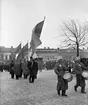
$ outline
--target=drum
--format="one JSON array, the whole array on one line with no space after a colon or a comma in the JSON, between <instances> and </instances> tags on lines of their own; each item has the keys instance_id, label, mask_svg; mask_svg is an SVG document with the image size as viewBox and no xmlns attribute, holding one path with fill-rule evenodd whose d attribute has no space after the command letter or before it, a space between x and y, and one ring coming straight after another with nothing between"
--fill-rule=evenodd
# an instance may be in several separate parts
<instances>
[{"instance_id":1,"label":"drum","mask_svg":"<svg viewBox=\"0 0 88 105\"><path fill-rule=\"evenodd\" d=\"M65 72L65 75L64 73L63 78L69 82L72 81L73 77L71 73L69 72Z\"/></svg>"},{"instance_id":2,"label":"drum","mask_svg":"<svg viewBox=\"0 0 88 105\"><path fill-rule=\"evenodd\" d=\"M83 71L82 74L83 77L87 80L88 80L88 71Z\"/></svg>"}]
</instances>

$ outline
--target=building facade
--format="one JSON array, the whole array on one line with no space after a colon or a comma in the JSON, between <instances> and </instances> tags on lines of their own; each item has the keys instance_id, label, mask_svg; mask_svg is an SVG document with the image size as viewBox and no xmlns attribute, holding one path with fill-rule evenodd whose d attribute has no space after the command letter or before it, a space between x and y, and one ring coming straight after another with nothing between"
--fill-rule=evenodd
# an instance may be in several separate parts
<instances>
[{"instance_id":1,"label":"building facade","mask_svg":"<svg viewBox=\"0 0 88 105\"><path fill-rule=\"evenodd\" d=\"M1 46L0 49L0 62L7 62L11 60L12 58L12 56L10 55L14 54L14 53L16 49L17 48L13 48L11 45L11 48L6 48Z\"/></svg>"},{"instance_id":2,"label":"building facade","mask_svg":"<svg viewBox=\"0 0 88 105\"><path fill-rule=\"evenodd\" d=\"M59 49L57 50L58 56L62 56L64 59L69 60L73 60L77 55L76 49ZM83 58L88 58L88 49L84 50L85 49L80 49L79 52L80 57Z\"/></svg>"},{"instance_id":3,"label":"building facade","mask_svg":"<svg viewBox=\"0 0 88 105\"><path fill-rule=\"evenodd\" d=\"M43 58L43 61L56 60L57 56L58 56L57 49L43 48L45 49L36 49L36 55L39 57Z\"/></svg>"},{"instance_id":4,"label":"building facade","mask_svg":"<svg viewBox=\"0 0 88 105\"><path fill-rule=\"evenodd\" d=\"M44 62L51 60L56 60L57 58L57 56L61 56L65 59L67 60L71 60L76 57L76 49L52 49L48 47L49 48L36 49L36 52L35 52L37 56L38 57L39 57L43 58ZM11 60L12 58L11 59L12 55L11 57L12 53L14 55L15 50L16 52L16 48L11 47L11 48L0 47L0 62L6 62L7 60L7 62ZM88 58L88 49L82 49L84 50L80 50L80 57L83 58Z\"/></svg>"}]
</instances>

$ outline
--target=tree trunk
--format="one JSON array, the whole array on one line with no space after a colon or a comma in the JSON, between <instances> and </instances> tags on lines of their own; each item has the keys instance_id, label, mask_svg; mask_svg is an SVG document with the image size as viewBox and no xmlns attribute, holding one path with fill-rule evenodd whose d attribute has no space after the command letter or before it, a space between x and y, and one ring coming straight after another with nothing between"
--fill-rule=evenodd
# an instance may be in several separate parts
<instances>
[{"instance_id":1,"label":"tree trunk","mask_svg":"<svg viewBox=\"0 0 88 105\"><path fill-rule=\"evenodd\" d=\"M77 58L79 55L79 44L77 42Z\"/></svg>"}]
</instances>

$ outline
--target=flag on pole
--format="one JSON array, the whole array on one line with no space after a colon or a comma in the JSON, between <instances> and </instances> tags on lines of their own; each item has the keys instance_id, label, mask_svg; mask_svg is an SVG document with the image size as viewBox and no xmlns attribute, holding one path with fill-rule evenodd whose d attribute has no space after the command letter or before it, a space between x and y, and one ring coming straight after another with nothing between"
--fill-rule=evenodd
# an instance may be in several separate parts
<instances>
[{"instance_id":1,"label":"flag on pole","mask_svg":"<svg viewBox=\"0 0 88 105\"><path fill-rule=\"evenodd\" d=\"M13 53L13 50L10 56L10 59L13 60L17 59L16 58L16 57L20 51L21 49L21 43L14 49L16 49Z\"/></svg>"},{"instance_id":2,"label":"flag on pole","mask_svg":"<svg viewBox=\"0 0 88 105\"><path fill-rule=\"evenodd\" d=\"M24 58L27 54L28 56L28 43L23 47L22 51L23 49L22 53L23 51L23 56Z\"/></svg>"},{"instance_id":3,"label":"flag on pole","mask_svg":"<svg viewBox=\"0 0 88 105\"><path fill-rule=\"evenodd\" d=\"M21 42L16 48L15 54L16 53L18 53L21 49Z\"/></svg>"},{"instance_id":4,"label":"flag on pole","mask_svg":"<svg viewBox=\"0 0 88 105\"><path fill-rule=\"evenodd\" d=\"M15 55L16 55L13 51L10 56L11 61L12 60L15 60Z\"/></svg>"},{"instance_id":5,"label":"flag on pole","mask_svg":"<svg viewBox=\"0 0 88 105\"><path fill-rule=\"evenodd\" d=\"M32 36L30 44L30 48L32 51L32 55L31 55L32 57L34 53L36 48L43 43L41 42L40 37L42 30L44 22L44 20L42 21L35 26L32 32Z\"/></svg>"},{"instance_id":6,"label":"flag on pole","mask_svg":"<svg viewBox=\"0 0 88 105\"><path fill-rule=\"evenodd\" d=\"M24 57L28 54L28 43L24 46L23 47L20 51L17 57L17 60L21 60L25 58Z\"/></svg>"},{"instance_id":7,"label":"flag on pole","mask_svg":"<svg viewBox=\"0 0 88 105\"><path fill-rule=\"evenodd\" d=\"M14 51L15 55L15 59L16 59L18 55L21 50L21 42L16 48L15 53Z\"/></svg>"}]
</instances>

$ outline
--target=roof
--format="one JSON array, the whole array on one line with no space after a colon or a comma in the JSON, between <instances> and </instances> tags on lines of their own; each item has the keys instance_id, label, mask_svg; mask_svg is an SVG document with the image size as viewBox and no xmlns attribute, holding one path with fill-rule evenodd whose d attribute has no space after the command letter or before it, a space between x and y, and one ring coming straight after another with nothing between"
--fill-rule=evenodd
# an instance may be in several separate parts
<instances>
[{"instance_id":1,"label":"roof","mask_svg":"<svg viewBox=\"0 0 88 105\"><path fill-rule=\"evenodd\" d=\"M73 49L67 48L69 49L58 49L58 52L76 52L77 50L78 49ZM79 49L81 53L82 52L88 52L88 49Z\"/></svg>"}]
</instances>

